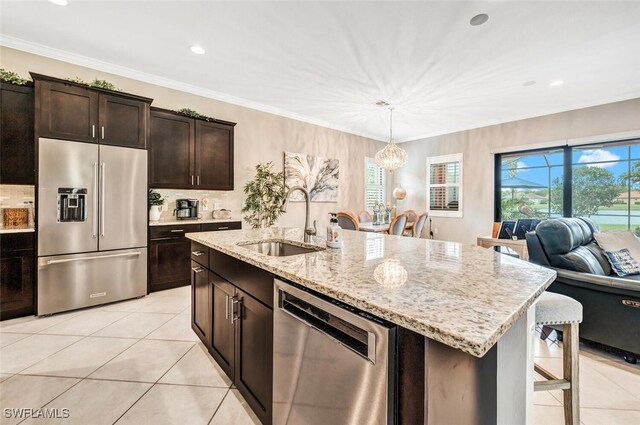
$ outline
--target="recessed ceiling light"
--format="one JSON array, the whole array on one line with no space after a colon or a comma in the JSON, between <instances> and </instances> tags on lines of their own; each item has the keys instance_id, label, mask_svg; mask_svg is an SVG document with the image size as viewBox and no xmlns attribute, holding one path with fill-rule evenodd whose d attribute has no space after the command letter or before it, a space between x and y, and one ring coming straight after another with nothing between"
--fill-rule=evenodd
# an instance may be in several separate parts
<instances>
[{"instance_id":1,"label":"recessed ceiling light","mask_svg":"<svg viewBox=\"0 0 640 425\"><path fill-rule=\"evenodd\" d=\"M549 85L553 87L554 86L558 86L564 84L564 81L562 80L558 80L551 82Z\"/></svg>"},{"instance_id":2,"label":"recessed ceiling light","mask_svg":"<svg viewBox=\"0 0 640 425\"><path fill-rule=\"evenodd\" d=\"M202 47L195 45L193 45L188 49L195 54L201 55L205 53L205 51Z\"/></svg>"},{"instance_id":3,"label":"recessed ceiling light","mask_svg":"<svg viewBox=\"0 0 640 425\"><path fill-rule=\"evenodd\" d=\"M69 3L68 2L67 0L48 0L52 3L57 4L55 5L65 6Z\"/></svg>"},{"instance_id":4,"label":"recessed ceiling light","mask_svg":"<svg viewBox=\"0 0 640 425\"><path fill-rule=\"evenodd\" d=\"M489 18L488 14L479 14L471 18L470 23L470 25L475 26L479 26L487 22Z\"/></svg>"},{"instance_id":5,"label":"recessed ceiling light","mask_svg":"<svg viewBox=\"0 0 640 425\"><path fill-rule=\"evenodd\" d=\"M536 83L536 81L530 80L531 81L527 81L522 84L522 85L526 87L535 85Z\"/></svg>"}]
</instances>

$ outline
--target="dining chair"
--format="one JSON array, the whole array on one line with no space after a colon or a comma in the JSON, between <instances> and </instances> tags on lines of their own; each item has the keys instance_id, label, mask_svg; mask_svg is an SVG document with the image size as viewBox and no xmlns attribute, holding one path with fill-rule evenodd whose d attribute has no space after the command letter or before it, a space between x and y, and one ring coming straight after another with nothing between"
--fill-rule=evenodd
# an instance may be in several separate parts
<instances>
[{"instance_id":1,"label":"dining chair","mask_svg":"<svg viewBox=\"0 0 640 425\"><path fill-rule=\"evenodd\" d=\"M407 216L407 222L411 223L415 223L418 215L417 214L415 211L416 210L407 210L402 213Z\"/></svg>"},{"instance_id":2,"label":"dining chair","mask_svg":"<svg viewBox=\"0 0 640 425\"><path fill-rule=\"evenodd\" d=\"M338 222L341 228L347 230L359 230L359 225L357 217L351 213L346 211L339 211L336 215Z\"/></svg>"},{"instance_id":3,"label":"dining chair","mask_svg":"<svg viewBox=\"0 0 640 425\"><path fill-rule=\"evenodd\" d=\"M360 223L371 223L373 220L371 215L368 211L364 210L363 210L359 212L358 217Z\"/></svg>"},{"instance_id":4,"label":"dining chair","mask_svg":"<svg viewBox=\"0 0 640 425\"><path fill-rule=\"evenodd\" d=\"M420 238L420 237L428 216L428 212L426 212L422 214L418 216L418 217L414 223L412 230L412 236L416 238Z\"/></svg>"},{"instance_id":5,"label":"dining chair","mask_svg":"<svg viewBox=\"0 0 640 425\"><path fill-rule=\"evenodd\" d=\"M407 216L404 214L400 214L391 221L388 232L391 235L397 235L402 236L404 232L407 221Z\"/></svg>"}]
</instances>

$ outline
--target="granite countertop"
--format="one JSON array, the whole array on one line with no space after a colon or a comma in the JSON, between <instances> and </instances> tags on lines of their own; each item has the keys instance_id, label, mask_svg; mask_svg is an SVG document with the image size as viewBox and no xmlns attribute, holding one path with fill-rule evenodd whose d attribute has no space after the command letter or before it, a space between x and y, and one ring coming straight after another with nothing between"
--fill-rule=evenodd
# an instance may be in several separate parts
<instances>
[{"instance_id":1,"label":"granite countertop","mask_svg":"<svg viewBox=\"0 0 640 425\"><path fill-rule=\"evenodd\" d=\"M353 231L344 231L344 246L340 249L332 249L285 257L272 257L252 251L237 244L255 241L284 240L302 244L303 236L301 229L280 228L188 233L186 237L309 288L344 302L442 343L481 358L533 303L555 278L555 271L472 245ZM315 237L312 245L324 248L324 240Z\"/></svg>"},{"instance_id":2,"label":"granite countertop","mask_svg":"<svg viewBox=\"0 0 640 425\"><path fill-rule=\"evenodd\" d=\"M224 223L242 221L240 218L223 219L204 218L200 219L192 219L180 220L174 219L166 221L149 222L149 226L175 225L201 224L206 223Z\"/></svg>"},{"instance_id":3,"label":"granite countertop","mask_svg":"<svg viewBox=\"0 0 640 425\"><path fill-rule=\"evenodd\" d=\"M0 234L17 233L22 233L35 232L35 229L32 227L23 227L19 228L0 228Z\"/></svg>"}]
</instances>

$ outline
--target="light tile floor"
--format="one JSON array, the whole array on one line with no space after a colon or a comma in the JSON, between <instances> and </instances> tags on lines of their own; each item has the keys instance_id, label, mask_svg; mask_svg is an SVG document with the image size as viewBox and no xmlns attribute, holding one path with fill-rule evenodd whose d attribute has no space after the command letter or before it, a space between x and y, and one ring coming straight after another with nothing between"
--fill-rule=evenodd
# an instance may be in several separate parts
<instances>
[{"instance_id":1,"label":"light tile floor","mask_svg":"<svg viewBox=\"0 0 640 425\"><path fill-rule=\"evenodd\" d=\"M229 380L213 361L205 348L190 328L190 297L189 286L150 295L144 298L42 318L29 317L0 322L0 414L0 424L180 424L195 424L255 425L260 423ZM69 409L69 417L65 419L22 419L6 417L5 408L57 409L60 415L63 409Z\"/></svg>"},{"instance_id":2,"label":"light tile floor","mask_svg":"<svg viewBox=\"0 0 640 425\"><path fill-rule=\"evenodd\" d=\"M23 421L5 417L4 410L0 418L0 424L114 424L174 424L178 423L228 425L260 424L241 396L211 358L190 328L190 293L187 287L152 294L144 298L43 318L30 317L0 322L0 407L5 408L67 408L70 415L67 419L32 419ZM640 365L629 365L618 357L581 345L580 360L581 400L581 420L583 425L623 425L640 424ZM562 395L560 391L534 393L534 424L539 425L563 425ZM560 374L562 350L562 342L536 340L536 361L554 373Z\"/></svg>"}]
</instances>

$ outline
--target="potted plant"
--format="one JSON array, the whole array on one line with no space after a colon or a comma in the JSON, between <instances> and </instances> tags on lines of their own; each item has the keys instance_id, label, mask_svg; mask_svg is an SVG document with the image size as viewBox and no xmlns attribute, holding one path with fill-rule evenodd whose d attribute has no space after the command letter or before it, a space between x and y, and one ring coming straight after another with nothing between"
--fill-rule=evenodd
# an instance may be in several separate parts
<instances>
[{"instance_id":1,"label":"potted plant","mask_svg":"<svg viewBox=\"0 0 640 425\"><path fill-rule=\"evenodd\" d=\"M150 206L149 217L150 221L155 222L159 221L161 214L162 206L165 201L161 194L151 189L149 191L148 201Z\"/></svg>"},{"instance_id":2,"label":"potted plant","mask_svg":"<svg viewBox=\"0 0 640 425\"><path fill-rule=\"evenodd\" d=\"M284 172L276 172L272 171L273 165L272 161L256 165L255 170L255 178L244 185L244 192L247 196L241 211L244 215L244 220L254 228L264 228L273 225L277 219L281 214L280 208L285 198L287 190L284 177Z\"/></svg>"}]
</instances>

